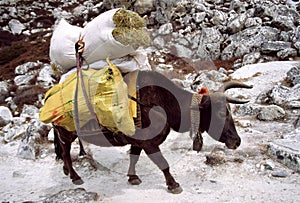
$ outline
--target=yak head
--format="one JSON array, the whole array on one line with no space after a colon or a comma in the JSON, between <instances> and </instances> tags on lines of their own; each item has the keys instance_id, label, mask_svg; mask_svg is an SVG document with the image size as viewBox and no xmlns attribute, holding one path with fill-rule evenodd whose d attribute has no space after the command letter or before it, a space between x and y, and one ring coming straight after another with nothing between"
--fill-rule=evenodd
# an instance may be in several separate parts
<instances>
[{"instance_id":1,"label":"yak head","mask_svg":"<svg viewBox=\"0 0 300 203\"><path fill-rule=\"evenodd\" d=\"M230 149L235 149L241 144L241 139L238 134L235 127L234 121L231 114L230 109L229 103L238 104L243 104L249 102L247 101L241 100L227 96L224 92L231 88L251 88L253 87L241 83L235 82L228 82L216 92L209 94L203 95L201 102L199 105L200 113L200 127L199 131L202 132L206 131L212 138L223 143Z\"/></svg>"}]
</instances>

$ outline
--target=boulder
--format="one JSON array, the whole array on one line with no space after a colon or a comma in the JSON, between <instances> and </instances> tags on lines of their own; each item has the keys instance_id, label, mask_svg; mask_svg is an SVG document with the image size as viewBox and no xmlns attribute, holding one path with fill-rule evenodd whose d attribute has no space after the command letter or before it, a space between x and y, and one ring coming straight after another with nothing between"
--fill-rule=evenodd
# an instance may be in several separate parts
<instances>
[{"instance_id":1,"label":"boulder","mask_svg":"<svg viewBox=\"0 0 300 203\"><path fill-rule=\"evenodd\" d=\"M221 57L222 60L228 60L234 57L238 57L242 56L251 52L251 50L260 48L263 43L269 41L276 41L279 34L279 30L278 29L267 26L264 26L260 27L250 27L243 30L239 32L229 36L222 44L227 45L222 52Z\"/></svg>"},{"instance_id":2,"label":"boulder","mask_svg":"<svg viewBox=\"0 0 300 203\"><path fill-rule=\"evenodd\" d=\"M282 119L285 117L286 113L281 107L275 105L271 105L269 106L262 106L257 116L258 119L262 121L274 121Z\"/></svg>"},{"instance_id":3,"label":"boulder","mask_svg":"<svg viewBox=\"0 0 300 203\"><path fill-rule=\"evenodd\" d=\"M241 117L245 116L249 116L258 117L256 116L260 113L261 109L262 106L258 104L252 103L246 103L248 104L244 104L237 107L235 112L234 112L237 116Z\"/></svg>"},{"instance_id":4,"label":"boulder","mask_svg":"<svg viewBox=\"0 0 300 203\"><path fill-rule=\"evenodd\" d=\"M59 202L96 202L98 199L100 202L98 194L93 192L87 192L85 189L81 188L75 188L77 189L72 189L61 191L56 194L52 195L48 197L42 201L40 201L46 203Z\"/></svg>"},{"instance_id":5,"label":"boulder","mask_svg":"<svg viewBox=\"0 0 300 203\"><path fill-rule=\"evenodd\" d=\"M294 86L300 83L300 63L296 65L290 69L287 73L286 81L289 83L291 83L291 86Z\"/></svg>"},{"instance_id":6,"label":"boulder","mask_svg":"<svg viewBox=\"0 0 300 203\"><path fill-rule=\"evenodd\" d=\"M269 156L270 156L277 161L298 172L300 172L300 133L299 129L285 135L284 134L284 138L275 140L270 143L269 143L267 152Z\"/></svg>"},{"instance_id":7,"label":"boulder","mask_svg":"<svg viewBox=\"0 0 300 203\"><path fill-rule=\"evenodd\" d=\"M269 103L275 104L281 106L294 106L290 103L296 101L300 101L300 84L298 84L294 86L291 88L278 84L279 85L275 85L267 94L266 97L267 97L266 101Z\"/></svg>"},{"instance_id":8,"label":"boulder","mask_svg":"<svg viewBox=\"0 0 300 203\"><path fill-rule=\"evenodd\" d=\"M263 53L267 53L276 52L290 48L291 48L291 42L275 41L265 41L267 42L263 42L262 45L261 49Z\"/></svg>"},{"instance_id":9,"label":"boulder","mask_svg":"<svg viewBox=\"0 0 300 203\"><path fill-rule=\"evenodd\" d=\"M0 81L0 104L5 103L5 99L9 96L9 83L5 81Z\"/></svg>"},{"instance_id":10,"label":"boulder","mask_svg":"<svg viewBox=\"0 0 300 203\"><path fill-rule=\"evenodd\" d=\"M22 140L21 140L20 144L18 148L17 155L19 158L28 159L34 160L35 158L35 147L34 149L35 143L35 137L32 133L32 125L29 125Z\"/></svg>"},{"instance_id":11,"label":"boulder","mask_svg":"<svg viewBox=\"0 0 300 203\"><path fill-rule=\"evenodd\" d=\"M27 118L35 119L39 119L39 114L38 116L40 109L33 105L29 105L25 104L23 107L20 117Z\"/></svg>"},{"instance_id":12,"label":"boulder","mask_svg":"<svg viewBox=\"0 0 300 203\"><path fill-rule=\"evenodd\" d=\"M155 1L153 0L136 0L134 4L134 10L141 15L144 14L148 13L154 10L155 9L154 4Z\"/></svg>"},{"instance_id":13,"label":"boulder","mask_svg":"<svg viewBox=\"0 0 300 203\"><path fill-rule=\"evenodd\" d=\"M40 65L41 65L40 63L36 62L27 62L23 64L16 67L15 70L15 74L18 75L23 75L27 73L30 73L28 72L35 69L33 68L35 68Z\"/></svg>"},{"instance_id":14,"label":"boulder","mask_svg":"<svg viewBox=\"0 0 300 203\"><path fill-rule=\"evenodd\" d=\"M13 35L14 34L21 34L24 29L26 28L19 20L15 19L11 19L8 24L10 29Z\"/></svg>"},{"instance_id":15,"label":"boulder","mask_svg":"<svg viewBox=\"0 0 300 203\"><path fill-rule=\"evenodd\" d=\"M12 121L13 117L11 112L9 108L4 106L0 106L0 127L2 127L6 125Z\"/></svg>"},{"instance_id":16,"label":"boulder","mask_svg":"<svg viewBox=\"0 0 300 203\"><path fill-rule=\"evenodd\" d=\"M14 78L14 82L16 86L26 85L30 85L35 77L35 75L34 74L31 74L27 75L19 75Z\"/></svg>"}]
</instances>

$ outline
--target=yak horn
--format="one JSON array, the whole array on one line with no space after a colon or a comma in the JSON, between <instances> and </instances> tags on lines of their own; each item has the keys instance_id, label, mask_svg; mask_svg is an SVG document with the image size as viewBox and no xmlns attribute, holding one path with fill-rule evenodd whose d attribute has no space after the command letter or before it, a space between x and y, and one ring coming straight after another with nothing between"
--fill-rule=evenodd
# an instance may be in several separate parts
<instances>
[{"instance_id":1,"label":"yak horn","mask_svg":"<svg viewBox=\"0 0 300 203\"><path fill-rule=\"evenodd\" d=\"M243 83L233 81L227 82L217 91L224 92L229 89L234 88L247 88L249 89L253 87L252 85L247 85Z\"/></svg>"},{"instance_id":2,"label":"yak horn","mask_svg":"<svg viewBox=\"0 0 300 203\"><path fill-rule=\"evenodd\" d=\"M226 99L228 103L237 104L244 104L249 102L249 100L242 100L235 98L227 96L226 95Z\"/></svg>"}]
</instances>

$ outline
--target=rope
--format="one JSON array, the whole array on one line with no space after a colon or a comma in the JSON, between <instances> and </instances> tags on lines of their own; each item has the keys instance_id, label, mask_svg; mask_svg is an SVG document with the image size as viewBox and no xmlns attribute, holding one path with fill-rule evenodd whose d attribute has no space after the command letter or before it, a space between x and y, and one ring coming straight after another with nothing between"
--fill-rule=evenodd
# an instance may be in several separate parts
<instances>
[{"instance_id":1,"label":"rope","mask_svg":"<svg viewBox=\"0 0 300 203\"><path fill-rule=\"evenodd\" d=\"M199 105L201 102L203 94L193 94L191 102L190 111L191 109L190 117L191 115L190 121L191 119L190 136L193 141L193 150L195 150L199 152L201 150L203 142L203 139L201 133L199 133L200 125L200 112Z\"/></svg>"},{"instance_id":2,"label":"rope","mask_svg":"<svg viewBox=\"0 0 300 203\"><path fill-rule=\"evenodd\" d=\"M95 121L98 121L98 119L91 103L87 94L86 87L85 88L82 70L82 65L85 60L83 56L84 48L85 44L82 37L80 37L80 38L75 45L76 56L77 76L77 81L75 93L74 106L75 113L78 115L74 117L76 122L75 122L77 130L77 133L81 134L80 133L80 122L78 116L79 116L78 101L79 82L81 83L81 87L82 91L85 101L90 113ZM101 127L99 124L99 128L101 129Z\"/></svg>"}]
</instances>

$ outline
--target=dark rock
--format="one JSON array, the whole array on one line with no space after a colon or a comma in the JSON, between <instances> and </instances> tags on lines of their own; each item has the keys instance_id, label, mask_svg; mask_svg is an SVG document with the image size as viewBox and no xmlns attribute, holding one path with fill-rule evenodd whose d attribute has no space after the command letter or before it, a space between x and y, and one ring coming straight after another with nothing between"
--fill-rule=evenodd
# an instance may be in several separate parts
<instances>
[{"instance_id":1,"label":"dark rock","mask_svg":"<svg viewBox=\"0 0 300 203\"><path fill-rule=\"evenodd\" d=\"M286 135L284 139L282 139L274 140L273 142L269 143L267 153L270 157L279 162L294 170L298 172L300 172L300 141L300 136L299 131L296 130L295 133L289 134L291 135Z\"/></svg>"},{"instance_id":2,"label":"dark rock","mask_svg":"<svg viewBox=\"0 0 300 203\"><path fill-rule=\"evenodd\" d=\"M35 137L32 133L32 126L30 125L27 129L25 135L21 141L17 152L17 155L19 158L28 159L34 160L35 158L35 147L34 149L35 141Z\"/></svg>"},{"instance_id":3,"label":"dark rock","mask_svg":"<svg viewBox=\"0 0 300 203\"><path fill-rule=\"evenodd\" d=\"M296 67L291 68L291 70L287 72L287 77L286 79L288 83L291 83L291 86L294 86L300 83L300 62L299 65L295 66Z\"/></svg>"},{"instance_id":4,"label":"dark rock","mask_svg":"<svg viewBox=\"0 0 300 203\"><path fill-rule=\"evenodd\" d=\"M5 103L5 99L9 96L9 83L5 81L0 81L0 104Z\"/></svg>"},{"instance_id":5,"label":"dark rock","mask_svg":"<svg viewBox=\"0 0 300 203\"><path fill-rule=\"evenodd\" d=\"M276 41L269 41L262 43L262 48L261 48L263 53L267 53L276 52L286 49L291 48L291 44L290 42Z\"/></svg>"},{"instance_id":6,"label":"dark rock","mask_svg":"<svg viewBox=\"0 0 300 203\"><path fill-rule=\"evenodd\" d=\"M206 159L205 163L208 165L213 166L222 164L226 163L225 157L222 154L218 153L212 153L207 155L206 154Z\"/></svg>"},{"instance_id":7,"label":"dark rock","mask_svg":"<svg viewBox=\"0 0 300 203\"><path fill-rule=\"evenodd\" d=\"M89 202L98 201L99 199L99 197L97 193L93 192L88 192L83 188L78 188L74 189L71 189L62 191L47 198L42 201L42 202L46 203L59 202Z\"/></svg>"},{"instance_id":8,"label":"dark rock","mask_svg":"<svg viewBox=\"0 0 300 203\"><path fill-rule=\"evenodd\" d=\"M275 171L270 174L274 177L286 178L284 177L287 177L289 175L286 171Z\"/></svg>"},{"instance_id":9,"label":"dark rock","mask_svg":"<svg viewBox=\"0 0 300 203\"><path fill-rule=\"evenodd\" d=\"M286 113L281 107L274 105L270 105L272 106L262 106L257 116L258 119L264 121L272 121L282 119L285 117Z\"/></svg>"},{"instance_id":10,"label":"dark rock","mask_svg":"<svg viewBox=\"0 0 300 203\"><path fill-rule=\"evenodd\" d=\"M291 88L281 85L276 85L268 92L266 96L267 96L269 103L275 104L281 106L287 106L285 107L291 106L297 106L297 103L295 103L293 102L295 101L299 101L300 99L300 84L297 84L297 85ZM292 104L294 103L295 104L295 105Z\"/></svg>"}]
</instances>

